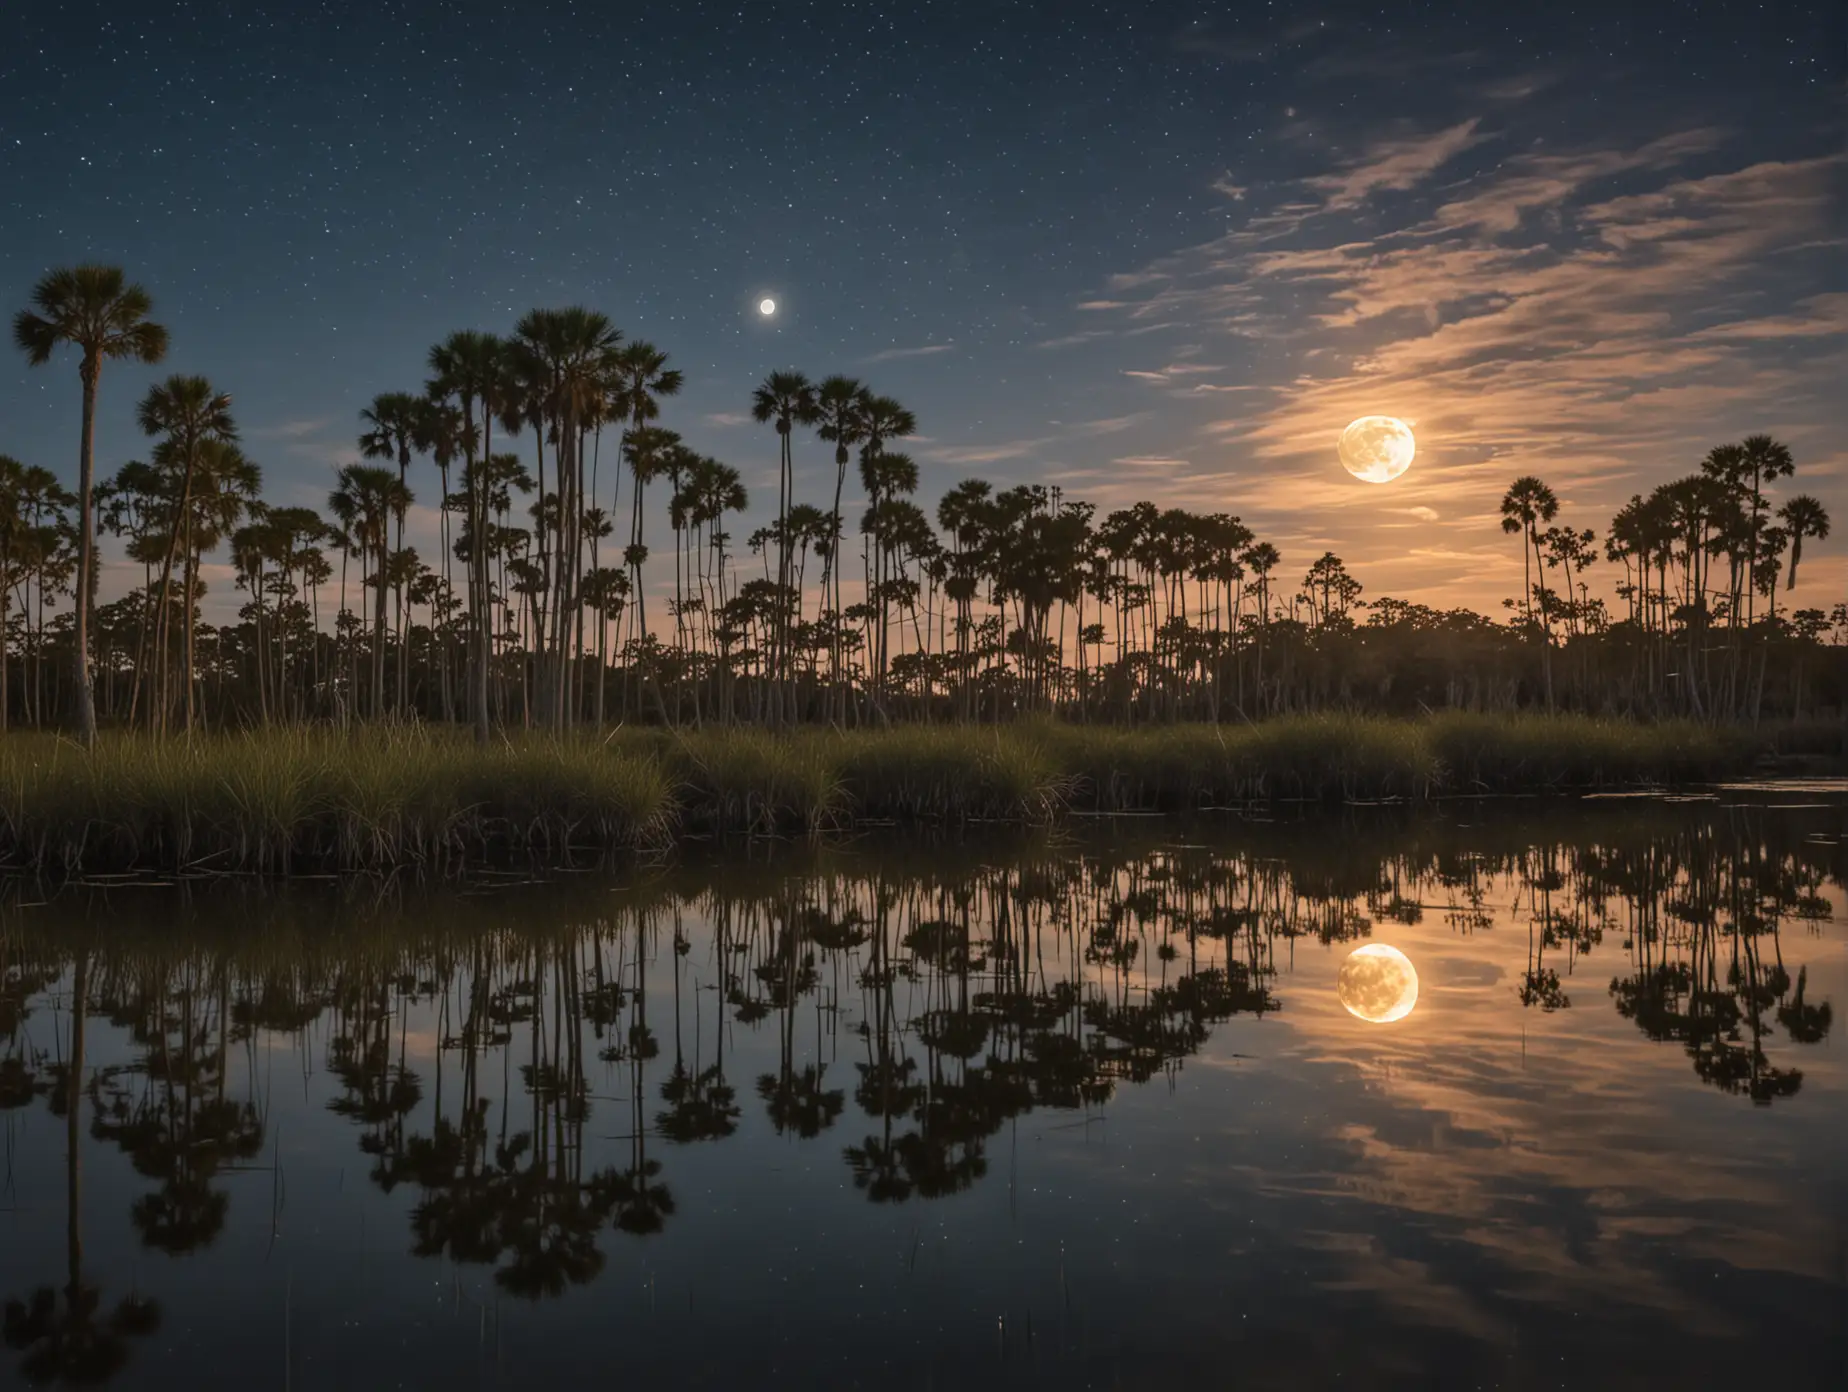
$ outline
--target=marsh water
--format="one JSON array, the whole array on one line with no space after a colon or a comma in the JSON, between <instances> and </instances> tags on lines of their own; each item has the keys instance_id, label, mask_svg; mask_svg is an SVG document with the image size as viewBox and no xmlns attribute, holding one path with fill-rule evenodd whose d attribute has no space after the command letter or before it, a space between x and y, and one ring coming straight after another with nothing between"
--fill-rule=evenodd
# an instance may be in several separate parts
<instances>
[{"instance_id":1,"label":"marsh water","mask_svg":"<svg viewBox=\"0 0 1848 1392\"><path fill-rule=\"evenodd\" d=\"M0 1384L88 1380L125 1388L510 1387L617 1383L641 1387L1687 1387L1848 1385L1847 788L1796 783L1671 797L1513 801L1109 821L1039 836L988 828L934 841L875 834L822 846L706 845L659 864L481 875L465 883L175 880L8 886L0 921L0 1293L8 1302ZM1342 967L1370 943L1398 948L1410 970L1360 973Z\"/></svg>"}]
</instances>

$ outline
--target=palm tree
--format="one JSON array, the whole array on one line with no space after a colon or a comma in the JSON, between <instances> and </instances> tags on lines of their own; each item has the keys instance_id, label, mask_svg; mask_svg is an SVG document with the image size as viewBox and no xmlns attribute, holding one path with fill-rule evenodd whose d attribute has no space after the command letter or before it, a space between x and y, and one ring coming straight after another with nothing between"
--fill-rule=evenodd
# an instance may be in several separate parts
<instances>
[{"instance_id":1,"label":"palm tree","mask_svg":"<svg viewBox=\"0 0 1848 1392\"><path fill-rule=\"evenodd\" d=\"M840 624L840 547L843 535L841 511L843 487L852 448L865 440L864 404L870 393L855 379L836 374L825 379L815 390L817 435L834 446L837 479L829 521L822 579L823 598L830 611L831 666L830 681L838 688L841 679L842 651Z\"/></svg>"},{"instance_id":2,"label":"palm tree","mask_svg":"<svg viewBox=\"0 0 1848 1392\"><path fill-rule=\"evenodd\" d=\"M1821 540L1829 536L1829 518L1822 504L1811 495L1795 495L1780 508L1778 513L1790 540L1790 560L1786 589L1794 589L1803 541L1806 537Z\"/></svg>"},{"instance_id":3,"label":"palm tree","mask_svg":"<svg viewBox=\"0 0 1848 1392\"><path fill-rule=\"evenodd\" d=\"M174 563L193 515L193 489L203 446L209 441L235 443L238 433L230 412L230 395L217 391L204 377L176 375L150 389L138 408L137 421L146 435L164 437L155 461L179 470L179 485L174 491L158 603L156 656L162 678L150 696L150 722L164 727L169 694L166 674L169 657L171 584ZM187 729L193 719L191 667L186 673L185 709ZM186 596L190 616L192 600L190 589Z\"/></svg>"},{"instance_id":4,"label":"palm tree","mask_svg":"<svg viewBox=\"0 0 1848 1392\"><path fill-rule=\"evenodd\" d=\"M1558 499L1549 486L1535 476L1521 476L1511 484L1501 503L1502 528L1505 533L1523 535L1524 594L1529 624L1533 622L1534 602L1533 568L1541 564L1540 525L1554 521L1559 509ZM1551 637L1549 615L1543 598L1540 606L1543 668L1547 705L1552 709Z\"/></svg>"},{"instance_id":5,"label":"palm tree","mask_svg":"<svg viewBox=\"0 0 1848 1392\"><path fill-rule=\"evenodd\" d=\"M615 368L621 336L605 316L580 306L559 310L535 310L524 316L514 330L522 374L528 385L525 419L539 432L549 425L558 485L556 509L548 508L543 481L543 434L541 438L540 502L536 515L542 546L542 571L546 552L544 537L548 522L556 533L556 574L547 573L544 580L552 588L551 629L552 662L541 664L541 704L550 723L561 726L568 718L569 671L565 654L567 643L581 639L581 610L576 597L581 561L584 505L581 457L583 437L596 414L608 376Z\"/></svg>"},{"instance_id":6,"label":"palm tree","mask_svg":"<svg viewBox=\"0 0 1848 1392\"><path fill-rule=\"evenodd\" d=\"M386 625L386 592L390 576L390 524L393 516L407 510L412 498L406 484L389 469L356 464L340 468L336 487L328 508L361 552L362 564L369 555L372 559L372 580L376 588L375 601L371 714L376 718L384 713L384 660Z\"/></svg>"},{"instance_id":7,"label":"palm tree","mask_svg":"<svg viewBox=\"0 0 1848 1392\"><path fill-rule=\"evenodd\" d=\"M1762 550L1762 516L1765 510L1763 485L1794 474L1795 464L1790 449L1769 435L1755 434L1738 443L1717 446L1702 460L1702 473L1724 486L1742 512L1740 534L1745 552L1745 564L1741 569L1746 601L1746 622L1751 622L1753 598L1758 587L1758 565Z\"/></svg>"},{"instance_id":8,"label":"palm tree","mask_svg":"<svg viewBox=\"0 0 1848 1392\"><path fill-rule=\"evenodd\" d=\"M644 541L642 503L647 483L665 476L669 455L681 443L677 432L654 426L638 426L626 431L622 449L634 481L631 542L625 551L625 562L630 568L632 600L638 617L633 630L642 647L647 647L649 637L641 570L649 553ZM657 693L657 700L665 719L665 708Z\"/></svg>"},{"instance_id":9,"label":"palm tree","mask_svg":"<svg viewBox=\"0 0 1848 1392\"><path fill-rule=\"evenodd\" d=\"M78 732L86 744L94 743L96 724L89 658L89 629L94 600L94 441L96 402L102 364L106 358L156 364L164 357L169 342L166 328L150 321L151 299L140 285L127 283L120 268L85 265L52 271L36 284L32 297L34 309L21 310L14 319L14 341L33 367L47 364L60 343L79 348L82 413L79 471L79 531L74 643L74 691Z\"/></svg>"},{"instance_id":10,"label":"palm tree","mask_svg":"<svg viewBox=\"0 0 1848 1392\"><path fill-rule=\"evenodd\" d=\"M1539 530L1541 523L1550 523L1557 516L1559 505L1554 492L1537 476L1522 476L1512 483L1501 501L1502 529L1507 534L1519 534L1523 537L1524 602L1530 623L1533 617L1532 570L1541 557Z\"/></svg>"},{"instance_id":11,"label":"palm tree","mask_svg":"<svg viewBox=\"0 0 1848 1392\"><path fill-rule=\"evenodd\" d=\"M488 676L492 658L492 630L488 564L489 491L487 469L476 467L477 457L485 461L491 454L493 423L503 414L513 393L504 341L486 333L465 331L452 334L429 352L429 366L433 376L426 390L432 398L454 398L461 406L464 424L461 440L465 459L467 526L472 538L470 554L471 602L474 613L476 654L471 683L471 703L477 743L485 743L490 735ZM482 408L479 432L475 425L475 408Z\"/></svg>"},{"instance_id":12,"label":"palm tree","mask_svg":"<svg viewBox=\"0 0 1848 1392\"><path fill-rule=\"evenodd\" d=\"M811 425L821 417L815 389L805 375L792 371L775 371L753 392L752 417L759 423L773 423L779 442L779 493L777 522L779 587L784 593L777 609L771 668L773 675L771 718L774 724L784 719L784 683L788 676L788 592L791 576L788 516L793 491L793 429L796 424Z\"/></svg>"},{"instance_id":13,"label":"palm tree","mask_svg":"<svg viewBox=\"0 0 1848 1392\"><path fill-rule=\"evenodd\" d=\"M566 698L571 686L564 658L567 643L580 660L582 645L582 606L578 594L584 557L586 504L583 456L583 439L604 411L606 383L616 367L622 336L605 315L579 307L558 311L555 346L558 401L561 498L560 527L565 529L561 547L560 595L555 606L558 666L554 679L554 724L569 724L575 706Z\"/></svg>"},{"instance_id":14,"label":"palm tree","mask_svg":"<svg viewBox=\"0 0 1848 1392\"><path fill-rule=\"evenodd\" d=\"M217 547L232 531L250 503L256 499L261 489L261 470L232 442L212 437L199 444L190 502L181 527L184 540L182 589L184 598L183 672L186 680L188 721L190 726L194 710L196 617L203 588L199 575L203 556Z\"/></svg>"},{"instance_id":15,"label":"palm tree","mask_svg":"<svg viewBox=\"0 0 1848 1392\"><path fill-rule=\"evenodd\" d=\"M357 441L362 457L396 462L401 483L408 487L408 472L413 450L420 445L422 400L411 393L393 392L377 395L370 406L361 410L360 416L365 429ZM398 705L402 706L406 698L408 675L403 637L405 618L402 586L395 591L395 624L399 637ZM402 552L404 518L398 518L396 549Z\"/></svg>"},{"instance_id":16,"label":"palm tree","mask_svg":"<svg viewBox=\"0 0 1848 1392\"><path fill-rule=\"evenodd\" d=\"M897 480L907 476L902 470L897 474L880 470L878 463L888 442L917 433L917 421L913 413L894 398L866 393L860 397L859 410L862 479L869 489L869 517L876 514L883 499L877 487L878 482ZM880 602L880 637L875 674L875 698L876 702L883 684L885 656L885 608ZM869 603L878 594L884 579L883 569L875 577L869 564L867 587ZM915 491L918 473L913 464L909 470L910 484L903 491ZM881 550L878 560L883 567L885 556Z\"/></svg>"}]
</instances>

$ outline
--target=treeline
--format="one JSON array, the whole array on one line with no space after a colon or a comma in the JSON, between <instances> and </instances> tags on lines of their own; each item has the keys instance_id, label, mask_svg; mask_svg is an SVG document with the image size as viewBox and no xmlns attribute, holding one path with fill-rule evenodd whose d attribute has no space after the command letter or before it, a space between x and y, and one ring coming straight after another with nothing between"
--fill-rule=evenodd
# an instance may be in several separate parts
<instances>
[{"instance_id":1,"label":"treeline","mask_svg":"<svg viewBox=\"0 0 1848 1392\"><path fill-rule=\"evenodd\" d=\"M1141 504L1105 514L1050 487L961 481L925 511L918 463L898 447L919 425L905 405L852 378L773 373L753 394L752 417L775 435L780 475L774 519L739 538L733 530L750 503L738 469L694 450L660 420L683 380L664 353L588 309L533 310L505 337L463 330L431 349L420 390L380 394L361 414L363 460L338 470L324 510L266 504L260 466L243 451L229 393L198 376L174 376L150 389L136 412L150 448L95 483L92 439L102 364L110 358L160 362L168 346L146 294L112 268L82 267L48 275L15 321L15 340L35 365L75 346L85 395L79 487L0 455L0 726L108 721L153 729L408 718L557 729L614 722L882 725L894 720L1002 721L1030 714L1128 722L1247 718L1325 709L1544 709L1733 720L1840 710L1848 680L1848 609L1778 605L1796 584L1804 543L1828 536L1828 514L1814 497L1767 492L1795 471L1789 451L1765 435L1711 450L1695 473L1628 502L1600 537L1566 518L1542 480L1516 479L1503 502L1504 527L1520 544L1526 580L1503 618L1373 598L1331 551L1300 573L1236 516ZM93 536L100 524L142 569L130 593L97 603ZM243 600L233 623L204 622L205 562L228 559ZM796 458L807 448L832 452L832 486L812 501L795 496ZM439 512L436 555L406 544L405 516L420 497ZM670 560L673 586L649 613L649 583ZM847 514L850 467L864 501Z\"/></svg>"}]
</instances>

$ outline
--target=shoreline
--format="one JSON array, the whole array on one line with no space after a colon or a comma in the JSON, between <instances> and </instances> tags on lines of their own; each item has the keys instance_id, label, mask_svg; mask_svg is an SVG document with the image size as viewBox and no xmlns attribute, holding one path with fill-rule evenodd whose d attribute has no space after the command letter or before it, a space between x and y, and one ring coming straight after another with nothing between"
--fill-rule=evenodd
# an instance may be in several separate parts
<instances>
[{"instance_id":1,"label":"shoreline","mask_svg":"<svg viewBox=\"0 0 1848 1392\"><path fill-rule=\"evenodd\" d=\"M1255 724L1125 728L1034 723L1000 727L906 726L879 731L625 728L598 735L507 734L483 747L452 728L272 729L171 741L106 734L93 752L53 735L0 736L0 873L48 876L139 871L287 875L412 868L456 873L512 853L565 860L589 852L669 851L684 840L721 835L795 835L995 822L1029 825L1116 815L1199 811L1232 804L1359 802L1684 786L1752 773L1814 774L1843 768L1840 726L1746 730L1673 721L1650 724L1567 716L1443 714L1417 719L1338 715L1282 717Z\"/></svg>"}]
</instances>

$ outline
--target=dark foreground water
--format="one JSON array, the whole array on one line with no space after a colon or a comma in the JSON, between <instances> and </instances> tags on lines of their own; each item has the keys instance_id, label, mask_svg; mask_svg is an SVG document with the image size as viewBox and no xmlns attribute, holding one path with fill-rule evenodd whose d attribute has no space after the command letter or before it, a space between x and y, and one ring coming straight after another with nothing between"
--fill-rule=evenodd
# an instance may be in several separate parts
<instances>
[{"instance_id":1,"label":"dark foreground water","mask_svg":"<svg viewBox=\"0 0 1848 1392\"><path fill-rule=\"evenodd\" d=\"M479 881L465 892L369 881L10 888L0 924L0 1296L8 1300L0 1382L108 1380L120 1388L629 1387L1848 1387L1847 794L1810 784L1708 797L1371 809L1272 821L1118 822L1050 838L713 851L665 867Z\"/></svg>"}]
</instances>

